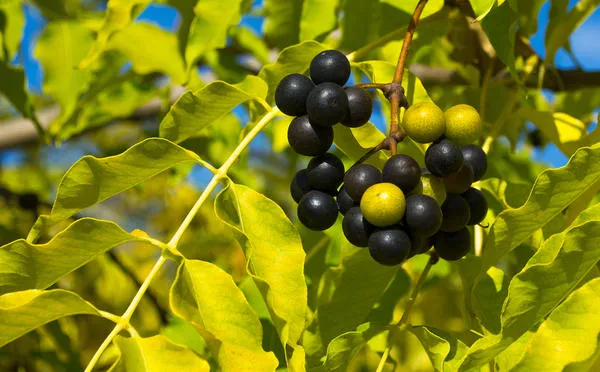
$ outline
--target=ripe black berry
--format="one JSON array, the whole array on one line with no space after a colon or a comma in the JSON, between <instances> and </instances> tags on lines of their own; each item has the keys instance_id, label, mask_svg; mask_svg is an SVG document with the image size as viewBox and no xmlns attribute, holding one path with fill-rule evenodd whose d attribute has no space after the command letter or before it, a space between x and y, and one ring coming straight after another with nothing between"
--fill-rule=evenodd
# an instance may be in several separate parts
<instances>
[{"instance_id":1,"label":"ripe black berry","mask_svg":"<svg viewBox=\"0 0 600 372\"><path fill-rule=\"evenodd\" d=\"M459 171L448 176L442 179L443 182L446 188L447 192L459 194L464 192L469 189L469 188L474 181L474 177L473 170L471 166L468 162L465 162Z\"/></svg>"},{"instance_id":2,"label":"ripe black berry","mask_svg":"<svg viewBox=\"0 0 600 372\"><path fill-rule=\"evenodd\" d=\"M426 195L410 195L406 200L406 205L405 222L411 229L420 235L426 236L430 236L436 233L440 228L442 224L442 212L436 200Z\"/></svg>"},{"instance_id":3,"label":"ripe black berry","mask_svg":"<svg viewBox=\"0 0 600 372\"><path fill-rule=\"evenodd\" d=\"M362 213L359 207L352 207L346 213L343 220L342 226L344 234L348 241L354 245L360 247L367 247L369 237L374 229L374 226L367 222Z\"/></svg>"},{"instance_id":4,"label":"ripe black berry","mask_svg":"<svg viewBox=\"0 0 600 372\"><path fill-rule=\"evenodd\" d=\"M407 258L411 251L411 242L409 236L402 230L398 227L389 227L391 228L375 231L369 236L368 243L369 251L373 259L381 264L390 266L400 264Z\"/></svg>"},{"instance_id":5,"label":"ripe black berry","mask_svg":"<svg viewBox=\"0 0 600 372\"><path fill-rule=\"evenodd\" d=\"M382 173L384 182L392 183L401 188L405 194L413 190L420 182L421 172L419 165L413 158L407 155L397 154L388 159L384 165Z\"/></svg>"},{"instance_id":6,"label":"ripe black berry","mask_svg":"<svg viewBox=\"0 0 600 372\"><path fill-rule=\"evenodd\" d=\"M433 244L433 240L431 236L427 236L421 235L412 230L408 230L407 233L411 240L411 252L408 258L412 257L418 254L426 253L430 249Z\"/></svg>"},{"instance_id":7,"label":"ripe black berry","mask_svg":"<svg viewBox=\"0 0 600 372\"><path fill-rule=\"evenodd\" d=\"M344 54L336 50L326 50L315 56L311 62L309 70L311 77L315 84L319 84L325 82L329 82L334 83L340 86L343 86L349 78L351 70L349 61Z\"/></svg>"},{"instance_id":8,"label":"ripe black berry","mask_svg":"<svg viewBox=\"0 0 600 372\"><path fill-rule=\"evenodd\" d=\"M455 232L447 232L439 231L433 238L433 242L435 250L440 257L446 260L451 261L457 260L465 256L470 250L471 244L469 231L465 227Z\"/></svg>"},{"instance_id":9,"label":"ripe black berry","mask_svg":"<svg viewBox=\"0 0 600 372\"><path fill-rule=\"evenodd\" d=\"M445 177L460 170L464 162L463 156L459 146L447 139L443 139L437 143L432 144L427 150L425 156L425 162L427 167L431 173L439 177Z\"/></svg>"},{"instance_id":10,"label":"ripe black berry","mask_svg":"<svg viewBox=\"0 0 600 372\"><path fill-rule=\"evenodd\" d=\"M474 225L480 223L485 218L488 209L488 205L486 200L482 192L474 188L471 188L461 195L466 201L468 203L470 211L470 217L467 223L469 225Z\"/></svg>"},{"instance_id":11,"label":"ripe black berry","mask_svg":"<svg viewBox=\"0 0 600 372\"><path fill-rule=\"evenodd\" d=\"M311 189L307 176L307 169L302 169L296 173L292 181L290 186L290 190L292 197L296 203L299 203L300 199L307 193L312 190Z\"/></svg>"},{"instance_id":12,"label":"ripe black berry","mask_svg":"<svg viewBox=\"0 0 600 372\"><path fill-rule=\"evenodd\" d=\"M288 129L288 140L291 147L299 154L307 156L316 156L326 153L333 142L333 129L330 127L324 127L316 125L312 125L309 120L307 115L303 115L292 120Z\"/></svg>"},{"instance_id":13,"label":"ripe black berry","mask_svg":"<svg viewBox=\"0 0 600 372\"><path fill-rule=\"evenodd\" d=\"M462 146L461 150L465 162L470 164L473 169L474 177L474 181L478 181L483 177L487 170L487 157L484 151L479 146L475 145Z\"/></svg>"},{"instance_id":14,"label":"ripe black berry","mask_svg":"<svg viewBox=\"0 0 600 372\"><path fill-rule=\"evenodd\" d=\"M349 209L353 207L358 205L347 192L344 186L339 190L337 197L336 198L338 204L339 210L342 215L345 215Z\"/></svg>"},{"instance_id":15,"label":"ripe black berry","mask_svg":"<svg viewBox=\"0 0 600 372\"><path fill-rule=\"evenodd\" d=\"M347 87L344 89L348 98L348 110L342 122L343 125L350 127L359 127L368 122L372 113L372 99L369 93L365 89L354 87Z\"/></svg>"},{"instance_id":16,"label":"ripe black berry","mask_svg":"<svg viewBox=\"0 0 600 372\"><path fill-rule=\"evenodd\" d=\"M337 204L332 196L324 192L313 190L305 194L301 199L299 203L297 212L299 220L308 228L314 230L324 230L332 226L335 222L337 218L338 212Z\"/></svg>"},{"instance_id":17,"label":"ripe black berry","mask_svg":"<svg viewBox=\"0 0 600 372\"><path fill-rule=\"evenodd\" d=\"M344 166L341 160L331 153L326 153L326 154L312 158L307 167L307 176L310 186L314 189L330 193L332 195L337 194L337 190L343 179L344 175Z\"/></svg>"},{"instance_id":18,"label":"ripe black berry","mask_svg":"<svg viewBox=\"0 0 600 372\"><path fill-rule=\"evenodd\" d=\"M308 96L306 103L306 107L311 123L323 126L331 126L343 120L348 109L348 98L343 88L333 83L326 82L318 85L312 90Z\"/></svg>"},{"instance_id":19,"label":"ripe black berry","mask_svg":"<svg viewBox=\"0 0 600 372\"><path fill-rule=\"evenodd\" d=\"M18 195L18 203L21 208L27 210L36 211L40 203L38 196L34 193L23 193L25 194Z\"/></svg>"},{"instance_id":20,"label":"ripe black berry","mask_svg":"<svg viewBox=\"0 0 600 372\"><path fill-rule=\"evenodd\" d=\"M367 164L359 164L352 167L344 176L344 186L347 192L356 202L360 202L362 196L366 189L375 184L382 182L382 176L380 171L374 166Z\"/></svg>"},{"instance_id":21,"label":"ripe black berry","mask_svg":"<svg viewBox=\"0 0 600 372\"><path fill-rule=\"evenodd\" d=\"M442 204L441 209L443 217L440 230L447 232L455 232L465 227L470 218L470 210L469 205L465 199L459 195L455 194L448 194L444 203Z\"/></svg>"},{"instance_id":22,"label":"ripe black berry","mask_svg":"<svg viewBox=\"0 0 600 372\"><path fill-rule=\"evenodd\" d=\"M291 116L298 116L306 114L306 103L310 92L315 86L311 79L304 75L295 73L287 76L282 79L276 89L275 94L275 102L279 109L284 113Z\"/></svg>"}]
</instances>

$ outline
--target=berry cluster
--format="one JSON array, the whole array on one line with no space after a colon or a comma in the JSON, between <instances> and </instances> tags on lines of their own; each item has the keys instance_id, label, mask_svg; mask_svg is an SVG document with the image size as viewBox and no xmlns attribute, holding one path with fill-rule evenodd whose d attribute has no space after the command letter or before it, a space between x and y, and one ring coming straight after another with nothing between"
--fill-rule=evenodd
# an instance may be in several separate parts
<instances>
[{"instance_id":1,"label":"berry cluster","mask_svg":"<svg viewBox=\"0 0 600 372\"><path fill-rule=\"evenodd\" d=\"M291 185L292 198L298 203L298 218L309 229L324 230L332 226L340 213L344 216L342 226L344 234L349 242L359 247L367 247L374 260L385 265L396 265L417 254L426 253L433 245L439 256L447 260L458 260L470 250L470 235L466 226L481 223L487 212L487 202L480 191L471 187L472 183L482 178L487 168L487 157L480 147L470 144L480 136L481 124L478 112L469 105L457 105L444 112L433 103L419 103L412 106L405 113L402 126L408 136L420 143L431 143L425 154L426 168L422 169L412 157L401 154L392 156L384 165L382 170L368 164L356 164L346 172L342 161L333 154L327 152L333 141L333 125L339 123L356 128L369 120L372 110L372 102L369 94L363 89L356 87L342 87L350 76L350 64L343 54L333 49L321 53L312 60L310 67L310 78L300 74L291 74L282 79L275 93L276 103L282 112L295 116L288 129L288 139L291 146L297 153L313 157L306 168L296 173Z\"/></svg>"}]
</instances>

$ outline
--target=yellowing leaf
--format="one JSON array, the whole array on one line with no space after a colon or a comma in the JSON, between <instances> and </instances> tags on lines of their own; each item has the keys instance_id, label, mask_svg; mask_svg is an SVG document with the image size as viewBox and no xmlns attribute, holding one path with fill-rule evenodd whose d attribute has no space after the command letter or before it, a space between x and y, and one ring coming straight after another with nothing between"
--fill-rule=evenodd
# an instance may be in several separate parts
<instances>
[{"instance_id":1,"label":"yellowing leaf","mask_svg":"<svg viewBox=\"0 0 600 372\"><path fill-rule=\"evenodd\" d=\"M201 358L188 348L176 344L170 341L165 336L157 335L146 338L126 338L121 336L117 336L114 341L121 353L119 361L111 371L144 372L163 372L173 371L178 372L185 370L204 372L210 371L210 367L207 361Z\"/></svg>"},{"instance_id":2,"label":"yellowing leaf","mask_svg":"<svg viewBox=\"0 0 600 372\"><path fill-rule=\"evenodd\" d=\"M488 236L484 249L484 269L492 265L500 257L520 244L539 228L544 226L559 213L600 180L600 145L597 144L591 147L579 149L572 157L567 165L558 169L552 169L545 171L538 176L528 199L521 207L514 209L508 209L498 215Z\"/></svg>"},{"instance_id":3,"label":"yellowing leaf","mask_svg":"<svg viewBox=\"0 0 600 372\"><path fill-rule=\"evenodd\" d=\"M242 82L232 85L222 81L214 82L195 92L185 92L171 108L160 124L160 136L167 138L175 142L181 142L195 135L207 126L218 124L218 120L224 116L237 106L250 100L256 100L263 101L267 92L267 87L263 80L255 76L250 75Z\"/></svg>"},{"instance_id":4,"label":"yellowing leaf","mask_svg":"<svg viewBox=\"0 0 600 372\"><path fill-rule=\"evenodd\" d=\"M272 319L283 344L301 350L297 344L305 326L307 302L307 290L303 272L305 254L298 232L280 207L273 201L243 185L231 184L216 198L215 207L217 216L231 227L234 234L244 249L247 262L247 270L260 290L270 311Z\"/></svg>"},{"instance_id":5,"label":"yellowing leaf","mask_svg":"<svg viewBox=\"0 0 600 372\"><path fill-rule=\"evenodd\" d=\"M101 202L115 195L147 180L163 171L181 163L196 161L200 160L195 154L167 140L159 138L149 138L133 146L121 154L103 158L98 158L91 156L84 156L73 165L62 178L50 216L52 222L63 220L84 209Z\"/></svg>"},{"instance_id":6,"label":"yellowing leaf","mask_svg":"<svg viewBox=\"0 0 600 372\"><path fill-rule=\"evenodd\" d=\"M584 361L593 355L597 347L597 340L600 333L600 279L595 278L570 294L565 301L556 308L529 339L526 345L522 345L524 354L516 365L511 371L528 371L541 370L550 372L555 371L560 372L566 368L571 371L570 364ZM577 369L586 372L591 366Z\"/></svg>"},{"instance_id":7,"label":"yellowing leaf","mask_svg":"<svg viewBox=\"0 0 600 372\"><path fill-rule=\"evenodd\" d=\"M112 222L87 218L83 218L76 221L45 244L32 244L23 239L19 239L0 248L0 293L12 292L27 289L41 289L46 288L67 274L89 262L103 253L118 245L128 242L137 241L141 239L124 232L119 226Z\"/></svg>"},{"instance_id":8,"label":"yellowing leaf","mask_svg":"<svg viewBox=\"0 0 600 372\"><path fill-rule=\"evenodd\" d=\"M73 292L62 290L52 290L48 291L38 290L27 290L27 291L8 293L0 296L0 337L0 347L41 326L54 320L64 317L77 314L87 314L99 316L98 310L92 305Z\"/></svg>"},{"instance_id":9,"label":"yellowing leaf","mask_svg":"<svg viewBox=\"0 0 600 372\"><path fill-rule=\"evenodd\" d=\"M245 371L274 370L278 363L273 353L263 351L262 346L262 329L260 321L248 303L240 289L235 284L231 276L213 264L202 261L183 259L170 292L170 302L173 313L191 322L209 343L215 358L223 371Z\"/></svg>"}]
</instances>

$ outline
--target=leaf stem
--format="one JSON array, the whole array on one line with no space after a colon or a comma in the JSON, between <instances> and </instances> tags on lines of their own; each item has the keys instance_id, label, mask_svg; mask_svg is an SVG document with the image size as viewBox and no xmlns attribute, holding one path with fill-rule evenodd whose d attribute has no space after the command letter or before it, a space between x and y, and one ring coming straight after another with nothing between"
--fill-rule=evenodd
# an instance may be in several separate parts
<instances>
[{"instance_id":1,"label":"leaf stem","mask_svg":"<svg viewBox=\"0 0 600 372\"><path fill-rule=\"evenodd\" d=\"M374 88L382 90L386 89L387 85L388 84L380 83L360 83L362 84L358 84L354 85L354 87L361 88Z\"/></svg>"},{"instance_id":2,"label":"leaf stem","mask_svg":"<svg viewBox=\"0 0 600 372\"><path fill-rule=\"evenodd\" d=\"M262 129L274 118L280 114L278 108L274 107L269 110L250 131L242 140L224 163L217 171L171 239L166 246L171 251L177 251L177 247L182 236L203 204L208 198L217 185L221 178L227 178L227 173L241 154ZM86 367L85 372L91 372L103 353L121 330L128 329L133 337L140 337L135 330L131 333L129 321L134 312L141 301L150 284L164 264L168 260L162 255L157 261L149 274L141 285L129 306L116 325L100 346Z\"/></svg>"},{"instance_id":3,"label":"leaf stem","mask_svg":"<svg viewBox=\"0 0 600 372\"><path fill-rule=\"evenodd\" d=\"M388 357L391 349L390 345L387 345L385 350L384 351L377 368L376 371L377 372L382 372Z\"/></svg>"},{"instance_id":4,"label":"leaf stem","mask_svg":"<svg viewBox=\"0 0 600 372\"><path fill-rule=\"evenodd\" d=\"M110 333L100 346L86 367L85 372L91 372L103 353L120 331L124 329L129 329L129 321L135 310L141 301L152 280L153 280L166 261L165 257L161 256L157 261L144 281L125 312L120 318L118 322Z\"/></svg>"}]
</instances>

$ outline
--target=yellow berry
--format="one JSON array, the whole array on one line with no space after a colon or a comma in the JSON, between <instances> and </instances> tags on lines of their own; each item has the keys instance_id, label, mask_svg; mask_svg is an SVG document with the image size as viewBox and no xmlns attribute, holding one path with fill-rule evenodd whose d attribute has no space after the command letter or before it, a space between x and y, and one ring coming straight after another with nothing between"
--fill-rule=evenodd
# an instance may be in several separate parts
<instances>
[{"instance_id":1,"label":"yellow berry","mask_svg":"<svg viewBox=\"0 0 600 372\"><path fill-rule=\"evenodd\" d=\"M482 125L480 116L476 109L469 105L464 104L460 104L449 108L445 112L446 127L445 132L446 137L459 145L467 145L478 139L482 133Z\"/></svg>"},{"instance_id":2,"label":"yellow berry","mask_svg":"<svg viewBox=\"0 0 600 372\"><path fill-rule=\"evenodd\" d=\"M433 103L427 102L422 102L410 106L406 111L403 117L403 127L409 137L420 143L427 143L432 142L439 138L444 132L446 126L444 113L438 106Z\"/></svg>"},{"instance_id":3,"label":"yellow berry","mask_svg":"<svg viewBox=\"0 0 600 372\"><path fill-rule=\"evenodd\" d=\"M404 215L406 207L406 203L404 194L400 188L391 183L379 183L369 187L362 196L360 204L360 208L366 220L375 226L382 227L389 226L398 223Z\"/></svg>"}]
</instances>

